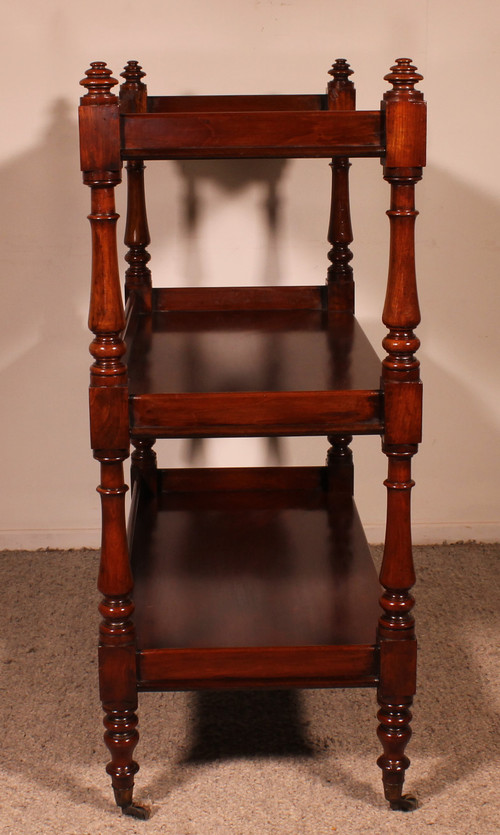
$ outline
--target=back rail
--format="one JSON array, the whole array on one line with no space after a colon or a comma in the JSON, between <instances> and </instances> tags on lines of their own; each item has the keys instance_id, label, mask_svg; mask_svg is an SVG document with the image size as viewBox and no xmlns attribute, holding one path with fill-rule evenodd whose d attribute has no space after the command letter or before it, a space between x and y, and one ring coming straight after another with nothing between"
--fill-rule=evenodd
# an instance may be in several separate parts
<instances>
[{"instance_id":1,"label":"back rail","mask_svg":"<svg viewBox=\"0 0 500 835\"><path fill-rule=\"evenodd\" d=\"M320 111L328 109L327 94L265 94L263 95L230 95L148 96L147 101L147 111L151 113L190 112L241 112L270 111Z\"/></svg>"}]
</instances>

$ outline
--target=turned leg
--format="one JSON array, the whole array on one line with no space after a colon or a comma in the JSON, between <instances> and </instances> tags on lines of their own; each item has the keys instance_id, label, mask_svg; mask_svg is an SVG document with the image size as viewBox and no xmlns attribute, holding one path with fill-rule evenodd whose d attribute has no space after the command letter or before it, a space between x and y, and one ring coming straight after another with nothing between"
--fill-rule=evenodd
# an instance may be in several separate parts
<instances>
[{"instance_id":1,"label":"turned leg","mask_svg":"<svg viewBox=\"0 0 500 835\"><path fill-rule=\"evenodd\" d=\"M124 814L131 814L138 817L147 817L146 810L134 806L133 797L134 777L139 768L133 757L134 750L138 741L137 724L137 715L131 710L122 709L110 710L108 705L102 704L106 714L104 720L105 731L104 738L107 747L111 755L111 759L106 768L107 773L111 776L116 804L121 808Z\"/></svg>"},{"instance_id":2,"label":"turned leg","mask_svg":"<svg viewBox=\"0 0 500 835\"><path fill-rule=\"evenodd\" d=\"M424 133L420 116L425 113L422 94L413 89L420 76L408 60L400 59L386 78L394 84L384 97L389 152L384 161L384 178L391 184L390 229L390 254L387 287L382 320L389 330L382 344L387 354L382 364L382 379L384 394L384 422L383 449L388 459L386 532L380 582L384 589L380 602L382 611L378 627L378 641L380 653L379 710L378 735L384 751L378 762L382 770L385 796L393 810L410 811L417 807L416 798L402 794L405 772L410 763L404 751L411 735L410 726L412 700L416 690L416 671L417 649L412 609L414 601L410 591L415 582L411 534L411 462L421 440L422 393L417 352L420 343L414 331L420 321L414 254L414 227L417 214L414 202L414 190L422 172Z\"/></svg>"},{"instance_id":3,"label":"turned leg","mask_svg":"<svg viewBox=\"0 0 500 835\"><path fill-rule=\"evenodd\" d=\"M117 215L115 208L114 187L122 180L118 125L119 101L111 91L116 82L104 62L93 62L81 84L88 90L81 101L80 118L82 142L82 166L84 181L91 189L92 275L89 327L95 337L89 349L94 361L91 367L90 392L91 446L101 466L101 481L98 488L102 510L102 534L98 586L102 596L100 607L99 679L101 699L105 713L105 740L112 757L107 769L112 778L117 802L126 813L146 817L147 811L134 806L132 801L133 779L138 767L132 756L138 737L135 711L137 704L136 655L132 597L133 581L130 564L125 513L125 497L128 488L124 482L123 465L129 454L128 376L123 358L126 348L123 338L126 322L121 290L116 240ZM138 292L138 271L144 276L147 258L134 250L130 261L132 274L130 291ZM146 234L139 231L137 244L144 249ZM136 166L132 176L141 177L140 166ZM142 273L137 265L138 259L143 265ZM137 82L138 70L133 74Z\"/></svg>"},{"instance_id":4,"label":"turned leg","mask_svg":"<svg viewBox=\"0 0 500 835\"><path fill-rule=\"evenodd\" d=\"M378 700L380 707L377 717L380 723L377 732L378 737L383 747L383 753L379 758L377 762L382 771L383 777L384 795L392 810L411 811L417 807L417 800L413 795L402 793L406 769L410 763L409 759L405 754L405 748L411 737L411 729L409 724L412 716L409 709L412 703L411 698L388 701L380 692Z\"/></svg>"},{"instance_id":5,"label":"turned leg","mask_svg":"<svg viewBox=\"0 0 500 835\"><path fill-rule=\"evenodd\" d=\"M135 775L139 768L133 757L138 740L136 708L137 704L135 632L132 617L134 609L132 598L133 581L130 569L125 522L124 504L126 489L123 479L123 454L100 454L102 478L98 491L101 495L103 520L101 556L98 586L103 595L99 608L101 616L99 651L99 674L100 694L105 716L104 722L105 728L104 740L112 758L106 769L111 778L116 800L123 813L144 819L148 817L148 810L133 803L132 797Z\"/></svg>"},{"instance_id":6,"label":"turned leg","mask_svg":"<svg viewBox=\"0 0 500 835\"><path fill-rule=\"evenodd\" d=\"M105 713L104 723L105 729L104 740L112 758L105 769L111 777L116 802L124 814L144 819L148 818L149 810L133 802L134 776L140 768L132 756L139 739L137 728L137 697L135 679L135 647L132 642L134 637L133 625L130 617L133 611L133 605L129 597L122 599L105 597L100 606L100 611L103 616L100 632L101 638L99 650L100 691L103 709Z\"/></svg>"},{"instance_id":7,"label":"turned leg","mask_svg":"<svg viewBox=\"0 0 500 835\"><path fill-rule=\"evenodd\" d=\"M405 748L411 737L410 723L411 715L410 709L416 689L417 644L415 637L413 610L414 600L409 591L415 580L412 555L410 528L410 494L413 483L410 476L412 448L391 448L384 446L389 460L389 474L385 483L388 490L388 521L380 579L384 592L380 600L382 611L378 626L378 636L380 655L380 682L378 691L379 711L378 736L383 747L383 753L377 762L382 770L385 796L393 810L410 811L416 808L417 802L413 796L402 794L405 772L411 762L405 754Z\"/></svg>"}]
</instances>

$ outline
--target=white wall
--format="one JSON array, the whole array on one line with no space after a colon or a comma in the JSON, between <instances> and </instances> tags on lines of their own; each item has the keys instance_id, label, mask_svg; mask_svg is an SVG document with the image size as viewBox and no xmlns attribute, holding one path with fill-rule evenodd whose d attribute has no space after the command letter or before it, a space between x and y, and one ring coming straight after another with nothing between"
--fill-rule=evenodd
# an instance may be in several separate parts
<instances>
[{"instance_id":1,"label":"white wall","mask_svg":"<svg viewBox=\"0 0 500 835\"><path fill-rule=\"evenodd\" d=\"M336 57L346 57L355 69L359 108L375 107L388 84L382 80L396 57L411 57L426 78L421 86L429 103L429 165L418 191L418 264L423 322L419 330L425 394L425 441L415 461L414 541L500 538L499 465L500 400L499 387L499 230L500 175L497 150L500 125L499 6L487 0L457 7L452 0L403 5L383 0L288 0L210 0L146 0L109 5L96 0L78 4L54 0L21 2L7 6L2 13L2 130L0 136L0 196L2 289L0 355L3 486L0 519L0 547L64 547L98 544L97 466L88 449L87 389L90 339L86 329L89 275L88 190L80 182L75 109L81 92L78 83L91 60L106 60L116 76L129 58L138 59L147 71L150 93L319 92L325 87L327 69ZM153 266L158 284L165 283L161 267L170 268L170 283L183 282L196 267L203 283L265 280L271 256L280 281L323 282L326 265L326 218L329 184L324 161L290 162L283 172L282 194L294 200L284 213L276 252L266 250L262 189L257 182L229 189L209 177L201 183L202 209L198 246L188 251L185 238L177 238L182 181L178 168L163 164L150 187ZM358 313L378 345L381 339L380 300L385 280L388 188L372 160L353 164L353 206ZM357 441L359 506L373 541L380 540L384 515L384 461L376 438ZM206 463L262 462L267 450L257 443L233 441L205 446ZM322 462L324 439L282 442L284 462ZM177 465L186 459L186 445L170 444L162 455ZM160 218L156 210L164 198L168 213Z\"/></svg>"}]
</instances>

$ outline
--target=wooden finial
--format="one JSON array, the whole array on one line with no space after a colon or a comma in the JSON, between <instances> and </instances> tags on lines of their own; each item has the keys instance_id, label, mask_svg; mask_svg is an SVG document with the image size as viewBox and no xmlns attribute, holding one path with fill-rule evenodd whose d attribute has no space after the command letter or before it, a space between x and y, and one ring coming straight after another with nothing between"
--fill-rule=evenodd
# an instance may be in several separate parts
<instances>
[{"instance_id":1,"label":"wooden finial","mask_svg":"<svg viewBox=\"0 0 500 835\"><path fill-rule=\"evenodd\" d=\"M338 109L342 110L355 108L355 92L354 83L348 79L354 73L346 59L341 58L336 60L328 72L332 76L332 80L328 84L328 99L329 109Z\"/></svg>"},{"instance_id":2,"label":"wooden finial","mask_svg":"<svg viewBox=\"0 0 500 835\"><path fill-rule=\"evenodd\" d=\"M335 61L328 73L333 77L334 81L348 82L349 76L353 74L354 71L351 69L349 64L346 59L340 58Z\"/></svg>"},{"instance_id":3,"label":"wooden finial","mask_svg":"<svg viewBox=\"0 0 500 835\"><path fill-rule=\"evenodd\" d=\"M87 89L87 93L82 99L82 104L102 104L114 102L117 98L111 91L112 87L119 83L112 75L112 71L107 67L105 62L92 62L90 69L86 71L86 77L79 82Z\"/></svg>"},{"instance_id":4,"label":"wooden finial","mask_svg":"<svg viewBox=\"0 0 500 835\"><path fill-rule=\"evenodd\" d=\"M393 84L393 93L397 94L404 93L409 98L412 94L419 97L423 95L418 91L414 90L415 84L422 80L423 76L418 72L416 67L412 63L411 59L405 58L401 58L396 60L395 66L391 67L391 72L383 78Z\"/></svg>"},{"instance_id":5,"label":"wooden finial","mask_svg":"<svg viewBox=\"0 0 500 835\"><path fill-rule=\"evenodd\" d=\"M139 63L131 60L127 62L121 77L125 79L120 88L120 94L119 92L121 111L129 113L146 112L147 108L147 88L142 79L146 74Z\"/></svg>"},{"instance_id":6,"label":"wooden finial","mask_svg":"<svg viewBox=\"0 0 500 835\"><path fill-rule=\"evenodd\" d=\"M133 60L129 60L125 66L123 72L119 75L125 79L126 84L140 84L142 79L146 74L142 69L141 65L137 61Z\"/></svg>"}]
</instances>

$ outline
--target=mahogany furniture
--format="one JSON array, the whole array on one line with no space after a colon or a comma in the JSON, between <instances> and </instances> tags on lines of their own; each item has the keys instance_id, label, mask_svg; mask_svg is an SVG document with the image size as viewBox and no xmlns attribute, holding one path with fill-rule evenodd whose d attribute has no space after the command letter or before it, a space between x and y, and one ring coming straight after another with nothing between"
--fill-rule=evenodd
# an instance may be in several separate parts
<instances>
[{"instance_id":1,"label":"mahogany furniture","mask_svg":"<svg viewBox=\"0 0 500 835\"><path fill-rule=\"evenodd\" d=\"M409 59L399 59L385 78L391 85L378 109L356 112L352 70L343 58L334 63L326 94L204 97L148 96L138 62L127 63L118 97L111 90L117 83L104 62L93 62L81 84L87 89L80 106L81 160L84 183L91 188L92 280L89 325L93 333L90 393L91 444L101 468L102 546L98 585L102 595L99 658L106 744L112 757L108 765L117 803L124 813L146 818L149 811L133 803L138 692L147 690L241 688L375 687L378 691L380 758L385 795L392 809L413 809L416 799L402 794L416 670L416 646L410 589L414 583L410 523L411 461L421 437L421 387L415 330L420 318L414 266L414 189L425 163L425 102L415 85L422 79ZM300 158L329 158L333 184L328 234L330 262L325 285L212 288L152 288L144 184L144 159ZM385 358L381 363L355 320L348 179L349 159L359 157L379 159L391 188L389 270L383 317ZM153 445L158 438L326 436L329 446L325 467L202 468L158 469ZM353 501L352 435L380 435L388 462L386 535L382 568L378 579ZM254 387L239 382L237 362L227 385L204 356L216 335L229 359L232 345L268 347L256 361ZM114 194L126 162L129 198L124 240L128 248L124 307L119 277ZM132 498L127 531L123 466L132 443Z\"/></svg>"}]
</instances>

